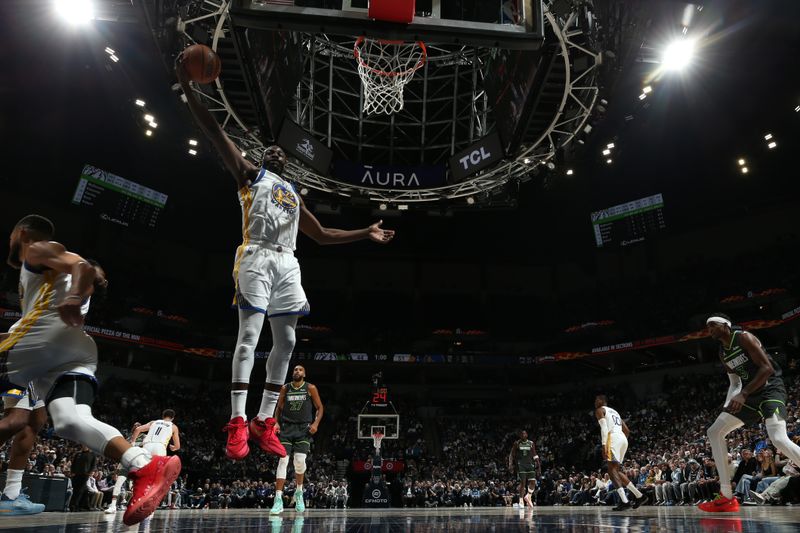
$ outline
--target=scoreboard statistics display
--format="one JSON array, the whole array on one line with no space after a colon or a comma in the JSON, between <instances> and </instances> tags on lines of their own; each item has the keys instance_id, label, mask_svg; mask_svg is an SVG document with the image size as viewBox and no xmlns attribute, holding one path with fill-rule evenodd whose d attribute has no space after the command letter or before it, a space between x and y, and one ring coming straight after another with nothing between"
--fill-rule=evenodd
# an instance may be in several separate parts
<instances>
[{"instance_id":1,"label":"scoreboard statistics display","mask_svg":"<svg viewBox=\"0 0 800 533\"><path fill-rule=\"evenodd\" d=\"M166 204L168 196L162 193L115 175L111 173L87 164L83 168L78 185L72 198L72 203L93 209L99 212L101 219L127 227L134 226L150 228L155 228L159 216Z\"/></svg>"},{"instance_id":2,"label":"scoreboard statistics display","mask_svg":"<svg viewBox=\"0 0 800 533\"><path fill-rule=\"evenodd\" d=\"M611 207L591 213L594 234L597 247L602 247L614 244L625 246L644 241L647 235L657 232L666 228L666 224L663 211L664 203L662 193Z\"/></svg>"}]
</instances>

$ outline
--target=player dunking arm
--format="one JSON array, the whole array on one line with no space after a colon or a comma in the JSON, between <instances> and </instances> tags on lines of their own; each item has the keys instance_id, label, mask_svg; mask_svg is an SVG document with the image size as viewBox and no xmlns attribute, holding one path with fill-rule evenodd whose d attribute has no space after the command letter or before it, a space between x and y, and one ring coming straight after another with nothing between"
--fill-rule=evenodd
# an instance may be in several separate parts
<instances>
[{"instance_id":1,"label":"player dunking arm","mask_svg":"<svg viewBox=\"0 0 800 533\"><path fill-rule=\"evenodd\" d=\"M616 410L607 406L607 400L605 395L597 395L595 401L595 414L601 429L601 441L604 451L604 458L611 481L616 487L621 502L612 510L619 511L628 509L632 507L635 509L647 501L647 496L643 495L626 476L620 468L624 460L628 445L629 428ZM632 493L635 499L633 503L629 502L625 492L626 488Z\"/></svg>"},{"instance_id":2,"label":"player dunking arm","mask_svg":"<svg viewBox=\"0 0 800 533\"><path fill-rule=\"evenodd\" d=\"M226 452L228 458L242 460L249 452L248 440L252 437L265 452L285 457L286 452L274 432L274 412L295 344L295 332L298 316L307 315L310 308L302 286L299 264L293 255L298 229L319 244L339 244L368 239L381 244L389 243L394 236L394 231L382 229L380 221L366 228L351 231L324 227L305 206L291 183L282 177L288 159L279 146L267 147L260 168L244 158L206 108L198 100L189 84L187 73L179 57L176 72L194 118L221 156L226 167L235 179L243 215L243 243L237 249L233 272L235 287L234 305L238 308L239 332L232 365L231 420L224 428L228 433ZM266 380L258 415L247 426L245 409L248 387L254 360L254 351L266 317L270 321L273 343L266 365Z\"/></svg>"},{"instance_id":3,"label":"player dunking arm","mask_svg":"<svg viewBox=\"0 0 800 533\"><path fill-rule=\"evenodd\" d=\"M536 489L536 472L541 473L541 464L533 441L528 440L528 436L527 431L522 430L519 435L519 439L514 442L509 457L509 469L513 471L514 466L516 466L518 478L520 483L519 492L520 496L519 501L519 507L533 507L532 495Z\"/></svg>"},{"instance_id":4,"label":"player dunking arm","mask_svg":"<svg viewBox=\"0 0 800 533\"><path fill-rule=\"evenodd\" d=\"M95 419L90 409L96 394L97 349L93 339L82 330L84 305L92 294L97 273L94 267L77 254L71 253L61 244L51 241L56 231L51 221L38 215L29 215L18 221L11 234L8 263L20 271L20 288L22 316L0 344L0 392L24 388L29 382L33 403L42 396L53 423L55 432L62 437L85 445L95 452L122 464L134 480L133 497L122 521L127 525L137 524L152 513L180 472L180 458L153 457L143 449L132 447L116 429ZM0 419L0 444L7 442L20 429Z\"/></svg>"},{"instance_id":5,"label":"player dunking arm","mask_svg":"<svg viewBox=\"0 0 800 533\"><path fill-rule=\"evenodd\" d=\"M47 415L44 400L38 397L33 403L27 390L12 389L0 394L3 398L4 410L3 418L13 427L22 427L14 434L9 456L8 467L5 486L0 499L0 516L15 516L40 513L45 509L45 505L31 502L25 493L21 494L23 474L39 433L47 421ZM104 271L97 261L86 259L95 269L94 294L107 288L108 282ZM82 309L83 316L88 312L90 302L86 301ZM4 341L10 334L0 332L0 342Z\"/></svg>"},{"instance_id":6,"label":"player dunking arm","mask_svg":"<svg viewBox=\"0 0 800 533\"><path fill-rule=\"evenodd\" d=\"M786 424L787 413L786 406L787 397L781 369L765 351L759 339L750 333L734 327L728 315L717 313L707 319L707 326L711 336L720 343L720 358L728 375L730 385L722 411L707 432L719 477L721 495L714 500L698 505L701 510L711 512L739 511L739 502L733 495L726 437L732 431L744 425L754 425L764 421L769 438L778 450L796 464L800 464L800 448L788 438Z\"/></svg>"},{"instance_id":7,"label":"player dunking arm","mask_svg":"<svg viewBox=\"0 0 800 533\"><path fill-rule=\"evenodd\" d=\"M163 411L161 420L155 420L143 425L136 423L133 427L130 439L130 444L135 446L138 438L144 433L144 438L140 446L153 456L167 456L167 448L174 452L180 450L180 437L178 427L174 423L175 412L169 408ZM119 473L112 492L112 501L105 510L105 514L114 514L117 510L117 500L121 492L122 487L127 479L123 473ZM173 444L168 443L172 440Z\"/></svg>"},{"instance_id":8,"label":"player dunking arm","mask_svg":"<svg viewBox=\"0 0 800 533\"><path fill-rule=\"evenodd\" d=\"M292 381L282 386L274 416L280 423L275 425L275 431L279 434L281 443L289 454L279 460L276 475L276 495L270 514L280 514L283 510L283 489L286 479L289 456L293 454L296 486L295 493L295 510L300 513L305 512L303 485L306 468L306 459L309 452L313 435L317 433L319 424L324 414L324 407L321 401L317 387L305 381L306 372L302 365L298 365L293 368ZM312 403L315 414L312 421Z\"/></svg>"}]
</instances>

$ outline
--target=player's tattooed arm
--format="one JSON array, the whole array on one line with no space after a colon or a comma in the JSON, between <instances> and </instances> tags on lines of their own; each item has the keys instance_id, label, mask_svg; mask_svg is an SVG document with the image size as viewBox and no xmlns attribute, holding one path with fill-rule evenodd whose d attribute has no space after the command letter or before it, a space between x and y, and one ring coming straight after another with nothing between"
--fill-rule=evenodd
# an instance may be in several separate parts
<instances>
[{"instance_id":1,"label":"player's tattooed arm","mask_svg":"<svg viewBox=\"0 0 800 533\"><path fill-rule=\"evenodd\" d=\"M315 385L309 384L308 390L316 412L314 421L309 425L309 431L311 435L315 434L318 430L318 426L324 414L324 405L323 405L317 388Z\"/></svg>"},{"instance_id":2,"label":"player's tattooed arm","mask_svg":"<svg viewBox=\"0 0 800 533\"><path fill-rule=\"evenodd\" d=\"M282 411L285 405L285 402L287 389L286 385L283 385L280 391L278 400L274 414L275 422L274 430L275 434L279 434L281 430L279 423Z\"/></svg>"},{"instance_id":3,"label":"player's tattooed arm","mask_svg":"<svg viewBox=\"0 0 800 533\"><path fill-rule=\"evenodd\" d=\"M748 332L742 332L740 339L743 347L753 362L758 368L756 375L739 393L732 398L728 404L728 412L735 414L739 412L749 396L754 392L760 390L766 383L770 376L774 374L775 370L771 363L760 342L757 338Z\"/></svg>"}]
</instances>

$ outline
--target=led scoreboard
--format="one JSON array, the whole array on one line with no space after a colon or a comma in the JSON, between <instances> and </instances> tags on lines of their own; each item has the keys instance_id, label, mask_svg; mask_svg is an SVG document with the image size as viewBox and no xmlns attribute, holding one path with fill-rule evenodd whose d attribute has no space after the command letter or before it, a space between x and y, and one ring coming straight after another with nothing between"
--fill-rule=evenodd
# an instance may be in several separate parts
<instances>
[{"instance_id":1,"label":"led scoreboard","mask_svg":"<svg viewBox=\"0 0 800 533\"><path fill-rule=\"evenodd\" d=\"M132 226L155 228L159 216L166 204L168 196L162 193L115 175L109 172L87 164L83 168L78 185L72 197L72 203L97 210L101 219L127 227Z\"/></svg>"},{"instance_id":2,"label":"led scoreboard","mask_svg":"<svg viewBox=\"0 0 800 533\"><path fill-rule=\"evenodd\" d=\"M625 246L639 242L644 241L647 235L657 232L666 228L666 224L663 211L664 203L662 193L651 196L591 213L591 217L595 239L598 248L617 243L621 246Z\"/></svg>"}]
</instances>

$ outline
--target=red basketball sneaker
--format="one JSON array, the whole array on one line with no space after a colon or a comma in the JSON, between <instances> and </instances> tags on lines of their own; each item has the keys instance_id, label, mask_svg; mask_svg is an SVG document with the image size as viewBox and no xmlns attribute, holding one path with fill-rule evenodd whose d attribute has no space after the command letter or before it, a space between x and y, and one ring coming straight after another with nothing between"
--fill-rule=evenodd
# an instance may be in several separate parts
<instances>
[{"instance_id":1,"label":"red basketball sneaker","mask_svg":"<svg viewBox=\"0 0 800 533\"><path fill-rule=\"evenodd\" d=\"M718 497L711 501L698 505L698 509L708 512L735 512L739 511L740 507L738 500L735 498L727 498L721 495L718 496Z\"/></svg>"},{"instance_id":2,"label":"red basketball sneaker","mask_svg":"<svg viewBox=\"0 0 800 533\"><path fill-rule=\"evenodd\" d=\"M235 417L222 429L228 433L226 448L226 456L233 460L240 460L246 457L249 453L249 447L248 443L249 435L248 426L243 417Z\"/></svg>"},{"instance_id":3,"label":"red basketball sneaker","mask_svg":"<svg viewBox=\"0 0 800 533\"><path fill-rule=\"evenodd\" d=\"M146 466L138 470L130 472L128 476L133 482L132 497L127 507L123 517L124 524L130 526L140 522L153 513L181 472L181 459L176 456L167 457L163 456L155 456Z\"/></svg>"},{"instance_id":4,"label":"red basketball sneaker","mask_svg":"<svg viewBox=\"0 0 800 533\"><path fill-rule=\"evenodd\" d=\"M250 432L251 436L261 449L267 453L282 457L286 457L287 453L284 447L280 442L274 431L274 427L276 423L275 419L271 417L263 421L257 418L250 420Z\"/></svg>"}]
</instances>

